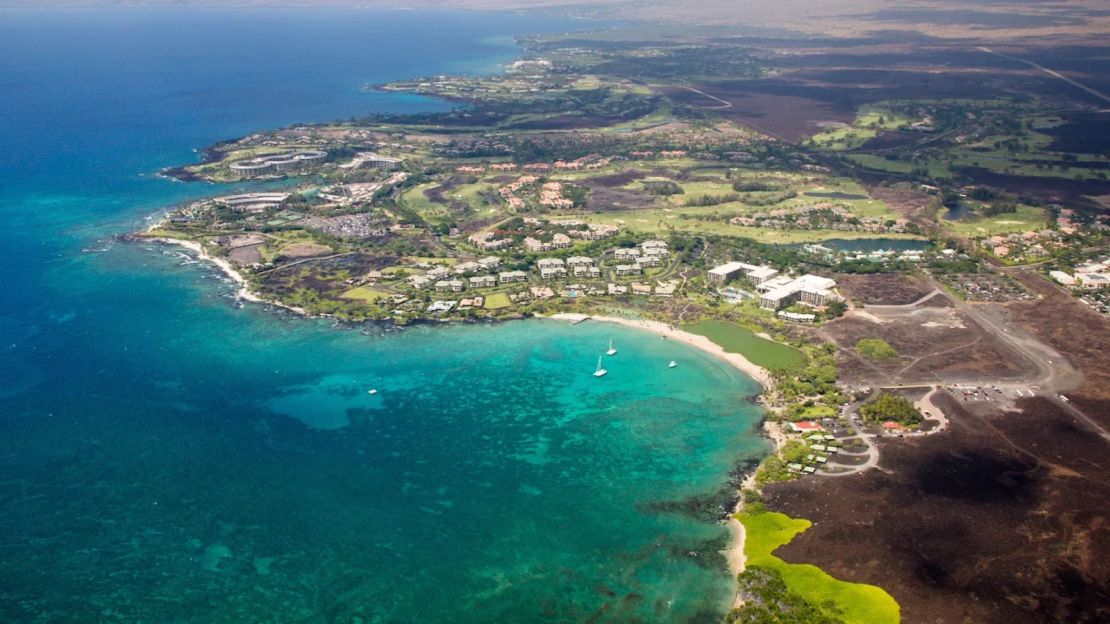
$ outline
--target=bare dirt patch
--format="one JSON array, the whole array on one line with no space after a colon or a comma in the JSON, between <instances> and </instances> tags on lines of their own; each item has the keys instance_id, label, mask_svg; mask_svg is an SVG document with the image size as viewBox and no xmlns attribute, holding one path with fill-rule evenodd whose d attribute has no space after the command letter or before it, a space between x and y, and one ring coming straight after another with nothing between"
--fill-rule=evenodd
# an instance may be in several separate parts
<instances>
[{"instance_id":1,"label":"bare dirt patch","mask_svg":"<svg viewBox=\"0 0 1110 624\"><path fill-rule=\"evenodd\" d=\"M1056 406L1042 399L1021 400L1019 411L977 417L944 395L937 402L951 419L950 431L922 438L881 441L881 468L846 478L807 479L770 486L764 495L772 509L811 520L815 525L775 553L788 561L815 564L838 578L880 585L900 603L904 622L956 623L1097 622L1110 618L1110 532L1105 513L1110 506L1109 458L1103 443Z\"/></svg>"},{"instance_id":2,"label":"bare dirt patch","mask_svg":"<svg viewBox=\"0 0 1110 624\"><path fill-rule=\"evenodd\" d=\"M1068 394L1075 402L1090 402L1089 408L1082 410L1090 417L1110 427L1110 409L1106 409L1110 401L1110 320L1093 311L1037 274L1020 270L1012 275L1026 287L1041 296L1040 300L1008 304L1007 308L1013 317L1026 330L1068 358L1072 364L1083 372L1084 380L1080 386Z\"/></svg>"},{"instance_id":3,"label":"bare dirt patch","mask_svg":"<svg viewBox=\"0 0 1110 624\"><path fill-rule=\"evenodd\" d=\"M332 248L327 246L314 243L297 243L286 246L282 249L280 255L283 258L296 259L325 255L333 252Z\"/></svg>"},{"instance_id":4,"label":"bare dirt patch","mask_svg":"<svg viewBox=\"0 0 1110 624\"><path fill-rule=\"evenodd\" d=\"M955 383L967 380L1005 380L1022 378L1031 372L1031 365L971 319L954 308L925 305L894 313L872 308L849 314L823 327L823 333L839 346L837 358L841 378L848 383L881 384L910 383ZM899 357L884 361L871 361L858 356L854 349L857 342L866 338L878 338L887 342L899 353ZM938 295L929 300L944 299L945 295Z\"/></svg>"},{"instance_id":5,"label":"bare dirt patch","mask_svg":"<svg viewBox=\"0 0 1110 624\"><path fill-rule=\"evenodd\" d=\"M596 211L626 211L643 209L651 207L655 204L655 197L645 192L625 189L602 187L598 187L591 190L588 201L588 209Z\"/></svg>"},{"instance_id":6,"label":"bare dirt patch","mask_svg":"<svg viewBox=\"0 0 1110 624\"><path fill-rule=\"evenodd\" d=\"M840 288L845 291L854 300L873 305L903 305L913 303L933 291L933 288L918 279L903 274L873 274L869 275L849 274L837 274L835 278Z\"/></svg>"},{"instance_id":7,"label":"bare dirt patch","mask_svg":"<svg viewBox=\"0 0 1110 624\"><path fill-rule=\"evenodd\" d=\"M936 198L918 190L883 186L872 186L868 190L871 197L883 202L891 209L909 219L920 222L922 217L931 212L931 208L939 203Z\"/></svg>"}]
</instances>

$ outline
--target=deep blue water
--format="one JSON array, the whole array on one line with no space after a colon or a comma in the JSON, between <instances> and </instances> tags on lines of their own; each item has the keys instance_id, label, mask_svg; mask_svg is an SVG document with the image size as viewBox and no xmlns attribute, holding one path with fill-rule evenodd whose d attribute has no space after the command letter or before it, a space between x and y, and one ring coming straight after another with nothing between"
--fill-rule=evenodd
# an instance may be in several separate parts
<instances>
[{"instance_id":1,"label":"deep blue water","mask_svg":"<svg viewBox=\"0 0 1110 624\"><path fill-rule=\"evenodd\" d=\"M507 15L366 11L67 10L50 12L0 11L0 215L5 220L0 320L0 621L29 621L574 621L601 614L601 620L686 621L719 616L731 587L718 556L726 532L712 521L713 496L727 490L727 472L765 449L752 430L759 411L742 399L758 389L749 379L701 353L627 330L539 321L381 333L286 316L262 306L235 306L229 286L210 270L171 250L111 241L163 206L218 189L160 180L152 172L195 158L194 148L262 128L387 111L436 110L446 104L419 98L360 92L362 83L453 71L489 71L516 54L508 35L579 27L575 22ZM603 380L590 377L597 353L613 335L621 349Z\"/></svg>"}]
</instances>

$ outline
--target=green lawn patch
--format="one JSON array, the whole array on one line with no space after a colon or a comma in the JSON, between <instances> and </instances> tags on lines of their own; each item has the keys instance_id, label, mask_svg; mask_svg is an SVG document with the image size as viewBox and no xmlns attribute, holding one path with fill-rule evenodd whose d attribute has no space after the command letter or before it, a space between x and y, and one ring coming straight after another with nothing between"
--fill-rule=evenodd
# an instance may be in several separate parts
<instances>
[{"instance_id":1,"label":"green lawn patch","mask_svg":"<svg viewBox=\"0 0 1110 624\"><path fill-rule=\"evenodd\" d=\"M855 348L858 354L866 358L877 361L883 361L897 358L899 354L891 345L884 340L876 338L867 338L857 341Z\"/></svg>"},{"instance_id":2,"label":"green lawn patch","mask_svg":"<svg viewBox=\"0 0 1110 624\"><path fill-rule=\"evenodd\" d=\"M342 298L362 301L366 303L372 303L380 299L390 296L390 293L373 289L365 286L361 286L348 290L342 294Z\"/></svg>"},{"instance_id":3,"label":"green lawn patch","mask_svg":"<svg viewBox=\"0 0 1110 624\"><path fill-rule=\"evenodd\" d=\"M485 297L483 308L492 310L499 309L511 306L511 301L507 293L494 293Z\"/></svg>"},{"instance_id":4,"label":"green lawn patch","mask_svg":"<svg viewBox=\"0 0 1110 624\"><path fill-rule=\"evenodd\" d=\"M805 564L790 564L772 554L775 549L790 542L795 536L812 526L808 520L796 519L777 512L755 513L742 513L735 516L744 526L746 535L744 549L747 565L764 567L778 571L789 590L800 595L808 601L820 605L830 601L840 612L839 617L848 624L897 624L900 619L900 606L887 592L876 586L837 580L816 566Z\"/></svg>"},{"instance_id":5,"label":"green lawn patch","mask_svg":"<svg viewBox=\"0 0 1110 624\"><path fill-rule=\"evenodd\" d=\"M970 238L976 238L1043 229L1047 224L1047 217L1043 209L1022 204L1017 206L1016 212L1010 213L1002 213L989 217L982 218L972 217L963 220L953 221L942 220L941 222L945 227ZM974 202L973 206L978 208L978 202Z\"/></svg>"},{"instance_id":6,"label":"green lawn patch","mask_svg":"<svg viewBox=\"0 0 1110 624\"><path fill-rule=\"evenodd\" d=\"M814 420L836 416L836 410L832 406L826 405L814 405L812 406L806 407L799 412L799 418L802 420Z\"/></svg>"},{"instance_id":7,"label":"green lawn patch","mask_svg":"<svg viewBox=\"0 0 1110 624\"><path fill-rule=\"evenodd\" d=\"M681 329L706 337L723 348L727 352L740 354L756 365L765 368L787 368L802 364L806 359L805 354L795 348L757 336L751 331L733 323L711 319L706 319L693 324L683 325Z\"/></svg>"}]
</instances>

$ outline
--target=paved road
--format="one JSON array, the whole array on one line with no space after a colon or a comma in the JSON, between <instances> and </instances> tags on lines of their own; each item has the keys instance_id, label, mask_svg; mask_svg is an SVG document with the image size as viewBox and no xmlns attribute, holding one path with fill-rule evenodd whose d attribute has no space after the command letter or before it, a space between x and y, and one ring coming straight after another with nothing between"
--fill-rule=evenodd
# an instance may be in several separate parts
<instances>
[{"instance_id":1,"label":"paved road","mask_svg":"<svg viewBox=\"0 0 1110 624\"><path fill-rule=\"evenodd\" d=\"M983 51L994 55L1023 63L1061 80L1105 102L1110 103L1110 96L1083 84L1060 73L1031 61L1001 53L984 46L978 48Z\"/></svg>"},{"instance_id":2,"label":"paved road","mask_svg":"<svg viewBox=\"0 0 1110 624\"><path fill-rule=\"evenodd\" d=\"M820 476L833 477L842 477L859 473L877 466L879 461L879 452L871 436L862 431L857 421L859 407L866 401L861 401L849 405L845 410L845 417L848 423L848 428L853 431L854 435L841 440L842 442L853 437L861 440L867 448L868 459L862 464L852 466L836 465L838 472L819 472Z\"/></svg>"}]
</instances>

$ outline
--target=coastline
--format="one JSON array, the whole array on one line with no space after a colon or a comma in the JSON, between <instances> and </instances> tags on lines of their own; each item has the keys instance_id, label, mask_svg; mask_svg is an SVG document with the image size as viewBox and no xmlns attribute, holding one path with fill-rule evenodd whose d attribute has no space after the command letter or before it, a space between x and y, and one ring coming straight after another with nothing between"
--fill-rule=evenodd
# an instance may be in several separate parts
<instances>
[{"instance_id":1,"label":"coastline","mask_svg":"<svg viewBox=\"0 0 1110 624\"><path fill-rule=\"evenodd\" d=\"M152 236L143 235L136 237L138 240L155 242L167 245L179 246L193 252L200 260L209 262L215 266L238 286L235 296L239 299L246 301L276 306L307 317L312 316L307 310L280 302L264 299L250 290L249 284L243 275L234 268L227 260L212 255L206 252L201 244L194 241L161 236Z\"/></svg>"},{"instance_id":2,"label":"coastline","mask_svg":"<svg viewBox=\"0 0 1110 624\"><path fill-rule=\"evenodd\" d=\"M763 387L764 392L773 391L776 386L768 370L758 366L740 354L726 352L723 348L705 337L687 332L665 323L656 321L627 319L618 317L597 316L569 313L558 313L547 317L555 320L578 321L587 319L620 325L654 333L675 340L721 359L755 380ZM742 523L733 516L743 509L743 497L738 495L736 503L726 523L730 536L728 547L722 552L725 556L732 579L744 571L746 559L744 553L746 534ZM786 434L779 424L764 419L762 426L762 435L770 440L773 446L772 454L777 453L786 441ZM746 475L738 491L754 487L756 470ZM741 601L738 593L734 597L733 607L738 607Z\"/></svg>"},{"instance_id":3,"label":"coastline","mask_svg":"<svg viewBox=\"0 0 1110 624\"><path fill-rule=\"evenodd\" d=\"M775 382L767 369L756 365L740 354L727 352L723 348L706 337L688 332L663 322L615 317L585 315L573 313L557 313L546 317L554 320L577 321L587 319L620 325L660 335L698 349L727 363L759 383L765 393L775 390ZM302 308L263 298L251 291L249 283L241 273L225 259L209 254L199 242L162 236L140 235L135 239L182 247L192 252L201 260L210 262L237 285L236 298L250 302L271 305L308 317L314 316ZM725 524L730 534L729 544L723 551L730 574L734 580L745 568L746 558L744 554L746 535L743 524L733 516L743 510L743 496L737 496L735 505ZM786 439L785 433L779 425L763 419L761 434L772 442L772 455L780 450ZM738 492L754 487L756 471L752 470L741 483ZM734 598L733 607L739 606L741 602L738 592Z\"/></svg>"},{"instance_id":4,"label":"coastline","mask_svg":"<svg viewBox=\"0 0 1110 624\"><path fill-rule=\"evenodd\" d=\"M720 346L703 336L684 331L666 323L657 321L628 319L617 317L585 315L569 313L558 313L548 317L557 320L577 320L585 317L596 321L617 324L654 333L696 348L727 362L759 383L765 392L773 390L775 386L769 371L756 365L740 354L727 352Z\"/></svg>"}]
</instances>

